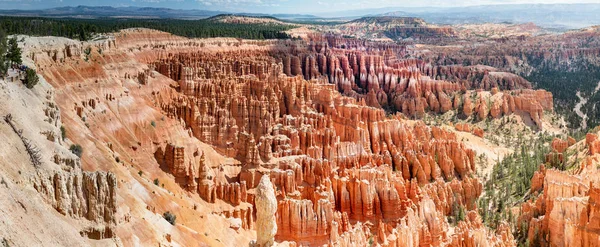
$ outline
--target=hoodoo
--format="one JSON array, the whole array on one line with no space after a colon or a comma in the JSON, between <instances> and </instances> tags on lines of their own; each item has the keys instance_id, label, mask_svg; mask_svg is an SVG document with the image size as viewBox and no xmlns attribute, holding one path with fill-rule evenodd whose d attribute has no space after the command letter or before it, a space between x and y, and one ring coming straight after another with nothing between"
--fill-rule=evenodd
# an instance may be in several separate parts
<instances>
[{"instance_id":1,"label":"hoodoo","mask_svg":"<svg viewBox=\"0 0 600 247\"><path fill-rule=\"evenodd\" d=\"M594 27L561 33L555 25L552 29L515 19L523 10L501 16L504 6L495 8L493 23L463 24L490 18L461 12L430 11L378 13L352 20L323 19L308 15L280 15L287 19L230 14L205 17L211 12L147 8L77 7L9 14L28 17L0 17L0 152L0 199L0 237L0 246L329 246L414 246L599 246L600 156L599 129L585 129L598 124L600 28ZM227 1L232 6L259 4L255 1ZM217 1L200 1L219 9ZM298 0L277 2L287 6Z\"/></svg>"},{"instance_id":2,"label":"hoodoo","mask_svg":"<svg viewBox=\"0 0 600 247\"><path fill-rule=\"evenodd\" d=\"M257 239L256 244L260 247L268 247L273 246L278 227L276 223L277 202L272 184L268 175L263 175L256 189L255 203L256 207L256 225Z\"/></svg>"}]
</instances>

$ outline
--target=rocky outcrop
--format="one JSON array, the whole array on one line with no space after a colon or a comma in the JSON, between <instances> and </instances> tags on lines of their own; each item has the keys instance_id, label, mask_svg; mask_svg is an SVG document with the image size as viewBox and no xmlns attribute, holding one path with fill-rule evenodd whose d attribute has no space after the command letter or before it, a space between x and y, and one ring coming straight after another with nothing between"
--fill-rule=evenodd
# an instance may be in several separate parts
<instances>
[{"instance_id":1,"label":"rocky outcrop","mask_svg":"<svg viewBox=\"0 0 600 247\"><path fill-rule=\"evenodd\" d=\"M588 151L589 155L593 155L598 154L600 153L600 141L597 134L589 133L586 136L586 144L588 148Z\"/></svg>"},{"instance_id":2,"label":"rocky outcrop","mask_svg":"<svg viewBox=\"0 0 600 247\"><path fill-rule=\"evenodd\" d=\"M274 243L275 235L279 229L275 219L275 214L277 211L277 201L275 197L275 194L272 183L270 181L269 177L265 175L261 179L256 189L255 203L257 219L256 217L257 245L261 247L266 246L264 247L272 246Z\"/></svg>"},{"instance_id":3,"label":"rocky outcrop","mask_svg":"<svg viewBox=\"0 0 600 247\"><path fill-rule=\"evenodd\" d=\"M457 131L466 132L474 134L475 136L482 137L484 136L484 130L476 126L473 126L467 123L458 123L454 126Z\"/></svg>"},{"instance_id":4,"label":"rocky outcrop","mask_svg":"<svg viewBox=\"0 0 600 247\"><path fill-rule=\"evenodd\" d=\"M352 36L363 39L378 38L387 38L395 40L417 40L430 42L444 40L448 38L456 36L455 28L448 26L439 26L428 24L422 19L411 17L377 16L371 16L358 19L342 24L329 27L325 27L343 35Z\"/></svg>"},{"instance_id":5,"label":"rocky outcrop","mask_svg":"<svg viewBox=\"0 0 600 247\"><path fill-rule=\"evenodd\" d=\"M114 174L105 172L82 172L78 162L75 162L76 165L70 170L61 170L54 172L47 173L40 171L33 182L35 189L43 195L56 210L62 214L78 218L80 217L106 226L105 232L101 232L102 238L109 238L114 236L114 227L116 223L117 197L117 181Z\"/></svg>"},{"instance_id":6,"label":"rocky outcrop","mask_svg":"<svg viewBox=\"0 0 600 247\"><path fill-rule=\"evenodd\" d=\"M489 229L485 227L479 215L473 211L467 212L467 220L460 222L456 228L457 234L454 235L452 241L451 246L494 246L498 247L503 246L514 246L514 239L509 225L505 223L501 223L496 230L496 235L491 238L487 237L490 236Z\"/></svg>"},{"instance_id":7,"label":"rocky outcrop","mask_svg":"<svg viewBox=\"0 0 600 247\"><path fill-rule=\"evenodd\" d=\"M535 201L526 202L522 207L521 221L528 223L529 241L533 244L544 246L592 246L600 240L600 235L597 230L599 227L597 223L598 219L596 213L599 210L596 203L598 199L599 190L596 186L597 181L587 184L585 180L578 176L568 175L555 170L546 170L544 179L543 194Z\"/></svg>"}]
</instances>

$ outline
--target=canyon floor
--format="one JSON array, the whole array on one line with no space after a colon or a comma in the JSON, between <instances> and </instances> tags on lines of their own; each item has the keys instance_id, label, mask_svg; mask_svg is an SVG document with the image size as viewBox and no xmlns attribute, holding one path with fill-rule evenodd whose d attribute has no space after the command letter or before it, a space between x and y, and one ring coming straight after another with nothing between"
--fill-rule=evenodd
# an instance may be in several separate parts
<instances>
[{"instance_id":1,"label":"canyon floor","mask_svg":"<svg viewBox=\"0 0 600 247\"><path fill-rule=\"evenodd\" d=\"M600 175L600 130L595 128L575 139L556 109L553 94L536 86L519 74L536 70L527 52L542 38L568 45L599 35L597 30L539 36L540 30L530 25L463 25L456 27L429 25L418 19L382 20L367 26L351 22L337 27L306 25L287 31L297 39L275 40L251 40L228 38L190 39L151 29L127 29L85 42L65 38L18 36L25 65L36 69L41 81L30 90L20 82L24 75L12 70L0 83L0 160L0 236L5 246L257 246L273 244L284 246L537 246L598 246L600 242ZM542 54L550 63L584 54L593 60L599 45L583 51L565 48L564 54ZM415 31L405 31L405 25L417 25L422 43L409 45L389 41ZM392 37L381 38L381 30L394 29ZM71 151L78 145L83 150L79 156ZM261 21L246 16L243 21ZM465 39L480 45L465 45Z\"/></svg>"}]
</instances>

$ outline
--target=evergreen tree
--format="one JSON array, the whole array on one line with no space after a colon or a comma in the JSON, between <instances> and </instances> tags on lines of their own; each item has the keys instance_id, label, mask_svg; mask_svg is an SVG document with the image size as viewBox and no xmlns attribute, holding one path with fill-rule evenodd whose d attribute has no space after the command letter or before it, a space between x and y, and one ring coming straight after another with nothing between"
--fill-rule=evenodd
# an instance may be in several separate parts
<instances>
[{"instance_id":1,"label":"evergreen tree","mask_svg":"<svg viewBox=\"0 0 600 247\"><path fill-rule=\"evenodd\" d=\"M6 57L7 45L7 37L5 32L0 28L0 77L3 78L7 75L8 66L8 62Z\"/></svg>"},{"instance_id":2,"label":"evergreen tree","mask_svg":"<svg viewBox=\"0 0 600 247\"><path fill-rule=\"evenodd\" d=\"M84 29L82 27L79 32L79 40L84 41L88 40L87 39L87 35Z\"/></svg>"},{"instance_id":3,"label":"evergreen tree","mask_svg":"<svg viewBox=\"0 0 600 247\"><path fill-rule=\"evenodd\" d=\"M6 56L7 60L14 64L18 64L18 65L22 64L21 54L21 50L18 46L17 40L15 36L8 41L8 51Z\"/></svg>"},{"instance_id":4,"label":"evergreen tree","mask_svg":"<svg viewBox=\"0 0 600 247\"><path fill-rule=\"evenodd\" d=\"M28 68L26 70L26 78L24 82L26 85L26 87L31 89L32 88L39 82L39 78L35 70Z\"/></svg>"}]
</instances>

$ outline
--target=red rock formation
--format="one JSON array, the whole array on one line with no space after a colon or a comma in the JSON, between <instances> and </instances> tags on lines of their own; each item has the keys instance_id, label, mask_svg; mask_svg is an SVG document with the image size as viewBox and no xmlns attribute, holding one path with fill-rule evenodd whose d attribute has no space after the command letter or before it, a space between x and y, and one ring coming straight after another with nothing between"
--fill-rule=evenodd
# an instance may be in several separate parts
<instances>
[{"instance_id":1,"label":"red rock formation","mask_svg":"<svg viewBox=\"0 0 600 247\"><path fill-rule=\"evenodd\" d=\"M118 51L110 52L96 64L82 64L75 74L72 66L55 66L43 73L53 85L65 89L62 105L70 122L80 124L84 115L91 123L88 134L96 138L89 147L91 155L108 153L121 155L126 162L142 169L156 169L151 175L168 173L164 177L174 178L180 188L199 195L213 214L239 219L242 223L231 227L240 231L253 228L256 190L260 178L267 174L276 187L277 207L277 241L291 240L304 245L334 245L347 246L366 245L372 235L377 243L399 246L438 245L454 242L458 245L477 244L484 236L513 243L502 230L498 234L485 231L474 215L451 235L445 215L453 215L453 205L459 204L470 210L476 210L476 200L482 192L481 182L474 175L476 153L458 140L455 133L417 121L406 121L405 116L414 117L460 109L466 115L477 114L481 119L525 110L538 120L544 109L551 110L551 95L527 89L527 83L511 75L493 74L488 77L509 78L483 81L465 67L434 67L420 60L404 59L407 48L403 46L346 39L334 36L316 36L307 41L245 41L241 47L219 45L210 40L189 40L161 33L153 35L135 29L129 36L117 35ZM159 73L136 69L107 69L132 57ZM84 156L88 168L106 167L114 163L114 158ZM69 90L80 90L93 95L95 86L103 88L101 97L66 97ZM499 91L492 96L482 89L498 87ZM384 109L397 109L404 114L388 115ZM69 84L82 81L82 90ZM455 79L465 72L469 80ZM138 108L134 111L124 106L130 104ZM470 128L476 135L483 134L478 129ZM252 236L248 231L240 236ZM157 189L157 194L168 194Z\"/></svg>"},{"instance_id":2,"label":"red rock formation","mask_svg":"<svg viewBox=\"0 0 600 247\"><path fill-rule=\"evenodd\" d=\"M475 136L482 137L484 136L484 132L483 129L480 128L475 126L471 126L470 124L466 123L457 123L456 125L455 123L455 128L457 131L473 133Z\"/></svg>"},{"instance_id":3,"label":"red rock formation","mask_svg":"<svg viewBox=\"0 0 600 247\"><path fill-rule=\"evenodd\" d=\"M514 240L510 227L504 223L500 224L496 230L496 235L491 238L487 237L489 236L488 229L484 226L482 221L478 214L473 211L467 212L467 220L460 222L456 228L457 234L453 235L451 246L513 246Z\"/></svg>"},{"instance_id":4,"label":"red rock formation","mask_svg":"<svg viewBox=\"0 0 600 247\"><path fill-rule=\"evenodd\" d=\"M559 139L558 138L554 138L551 144L553 151L560 153L564 153L565 151L569 146L569 145L568 141Z\"/></svg>"},{"instance_id":5,"label":"red rock formation","mask_svg":"<svg viewBox=\"0 0 600 247\"><path fill-rule=\"evenodd\" d=\"M519 223L528 225L528 238L531 244L542 246L596 246L600 241L599 231L600 227L598 213L600 209L597 202L600 198L600 181L597 170L598 160L595 151L596 134L589 133L586 137L586 143L590 154L584 158L575 174L571 172L563 172L552 169L547 170L541 165L540 170L533 175L531 192L541 194L537 199L532 199L522 205ZM551 145L557 153L563 152L570 143L556 138Z\"/></svg>"},{"instance_id":6,"label":"red rock formation","mask_svg":"<svg viewBox=\"0 0 600 247\"><path fill-rule=\"evenodd\" d=\"M323 244L333 240L346 241L342 238L351 228L341 227L344 218L361 221L383 219L387 222L400 222L409 212L423 203L423 198L428 198L437 214L436 221L445 221L443 216L452 214L452 204L459 203L474 210L476 198L481 194L481 184L469 176L475 171L474 152L458 142L455 135L436 127L430 128L420 123L410 128L398 117L386 119L384 111L367 105L388 105L384 90L392 90L416 98L396 98L407 112L422 114L426 105L434 111L442 112L452 109L452 103L446 93L458 90L459 85L446 82L438 83L407 71L389 77L384 73L385 63L381 56L364 56L360 53L347 56L307 56L297 60L306 62L300 66L294 57L284 57L282 66L268 66L269 57L255 54L254 61L238 62L234 54L221 53L218 67L212 66L211 54L174 54L154 64L161 73L179 81L180 89L185 96L160 93L155 100L168 115L179 119L189 126L194 136L217 147L225 153L239 158L244 164L239 175L240 187L252 189L265 169L271 169L271 179L276 186L279 195L277 240L293 240L299 243ZM207 175L201 175L199 183L200 194L210 202L220 198L235 205L246 199L236 199L242 190L228 189L230 196L219 196L219 185L213 185ZM357 85L338 87L322 81L306 81L299 77L285 77L278 73L288 73L288 66L290 75L302 74L307 79L316 78L329 67L343 72L333 77L341 76L354 83L351 75L361 78ZM449 240L437 226L429 225L427 231L422 230L415 233L418 238L439 243ZM372 96L354 98L339 96L338 89L347 93L350 88L368 93ZM172 67L169 63L191 68L184 77L162 68ZM298 156L291 161L272 163L275 158L279 159ZM199 174L209 174L211 168L203 168ZM414 220L424 220L423 215L416 215ZM474 133L481 135L481 129L474 129ZM246 77L247 72L259 75ZM225 76L230 80L217 79Z\"/></svg>"},{"instance_id":7,"label":"red rock formation","mask_svg":"<svg viewBox=\"0 0 600 247\"><path fill-rule=\"evenodd\" d=\"M594 155L600 153L600 141L597 136L596 134L588 133L586 136L586 144L588 148L588 151L589 155Z\"/></svg>"}]
</instances>

